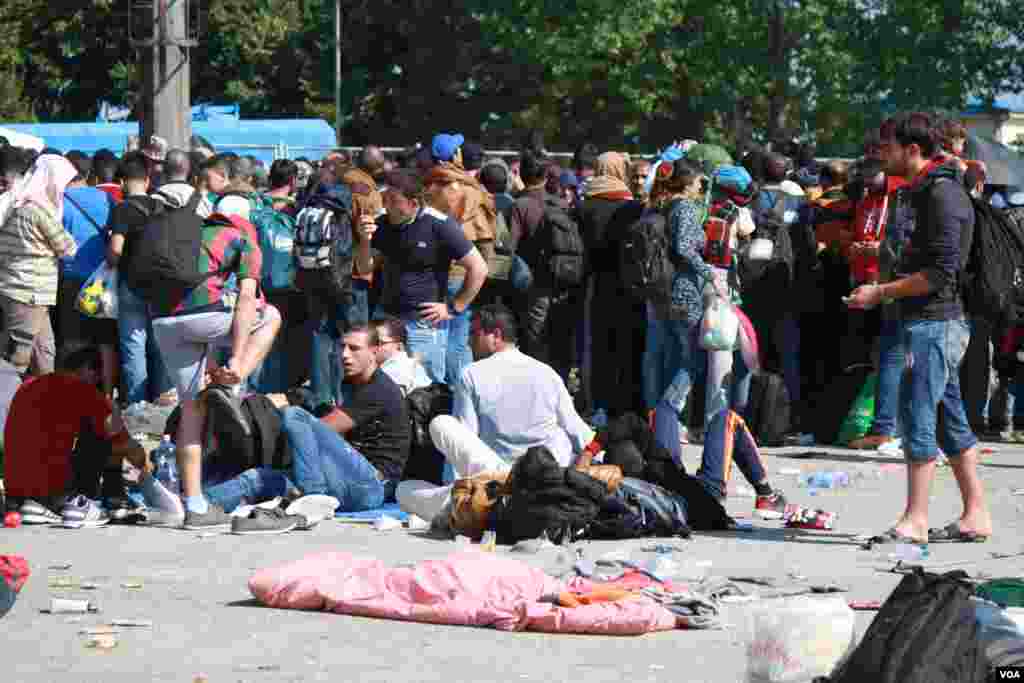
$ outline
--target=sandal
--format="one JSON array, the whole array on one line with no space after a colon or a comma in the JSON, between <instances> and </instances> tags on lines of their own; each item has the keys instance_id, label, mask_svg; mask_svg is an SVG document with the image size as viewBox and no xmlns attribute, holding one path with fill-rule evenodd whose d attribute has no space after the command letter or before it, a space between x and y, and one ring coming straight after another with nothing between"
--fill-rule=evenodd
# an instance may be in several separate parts
<instances>
[{"instance_id":1,"label":"sandal","mask_svg":"<svg viewBox=\"0 0 1024 683\"><path fill-rule=\"evenodd\" d=\"M907 544L926 546L929 541L914 538L906 535L894 528L891 528L882 534L873 537L867 542L870 544L884 544L888 543Z\"/></svg>"},{"instance_id":2,"label":"sandal","mask_svg":"<svg viewBox=\"0 0 1024 683\"><path fill-rule=\"evenodd\" d=\"M958 522L955 521L942 528L934 528L929 530L928 539L931 542L949 542L972 543L980 543L988 541L990 536L989 534L982 534L972 531L965 531L960 528Z\"/></svg>"}]
</instances>

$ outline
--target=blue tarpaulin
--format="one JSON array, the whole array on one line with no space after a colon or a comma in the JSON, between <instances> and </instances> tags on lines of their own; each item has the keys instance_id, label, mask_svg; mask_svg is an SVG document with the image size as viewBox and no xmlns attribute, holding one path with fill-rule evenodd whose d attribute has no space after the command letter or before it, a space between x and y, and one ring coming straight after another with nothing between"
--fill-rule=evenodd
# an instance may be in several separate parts
<instances>
[{"instance_id":1,"label":"blue tarpaulin","mask_svg":"<svg viewBox=\"0 0 1024 683\"><path fill-rule=\"evenodd\" d=\"M285 145L290 158L302 156L312 159L319 159L337 145L334 128L322 119L275 119L233 120L229 118L213 118L207 121L192 122L192 133L208 140L218 152L230 151L240 154L250 154L269 164L274 160L274 146ZM47 146L65 152L75 149L91 154L100 149L107 148L119 153L123 151L129 136L139 134L138 122L104 123L83 122L79 123L21 123L3 124L9 129L43 138Z\"/></svg>"}]
</instances>

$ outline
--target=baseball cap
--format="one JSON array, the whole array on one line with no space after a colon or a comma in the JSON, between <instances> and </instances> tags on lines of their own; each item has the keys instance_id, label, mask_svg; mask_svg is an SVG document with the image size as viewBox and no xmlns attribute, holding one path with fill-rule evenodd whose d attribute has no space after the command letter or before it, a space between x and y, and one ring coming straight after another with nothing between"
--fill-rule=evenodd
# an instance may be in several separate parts
<instances>
[{"instance_id":1,"label":"baseball cap","mask_svg":"<svg viewBox=\"0 0 1024 683\"><path fill-rule=\"evenodd\" d=\"M447 134L444 133L434 136L431 146L431 153L434 160L443 162L452 160L456 152L465 142L464 136L460 134Z\"/></svg>"}]
</instances>

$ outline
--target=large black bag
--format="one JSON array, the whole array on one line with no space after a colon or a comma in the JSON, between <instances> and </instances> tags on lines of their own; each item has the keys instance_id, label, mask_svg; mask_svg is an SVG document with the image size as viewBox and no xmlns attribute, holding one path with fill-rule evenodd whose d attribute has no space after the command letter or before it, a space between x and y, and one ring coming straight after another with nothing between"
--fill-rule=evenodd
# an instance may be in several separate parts
<instances>
[{"instance_id":1,"label":"large black bag","mask_svg":"<svg viewBox=\"0 0 1024 683\"><path fill-rule=\"evenodd\" d=\"M620 241L619 258L620 273L624 289L637 299L650 301L657 304L668 304L671 298L671 289L675 271L671 258L670 240L668 234L668 223L662 211L650 211L630 225Z\"/></svg>"},{"instance_id":2,"label":"large black bag","mask_svg":"<svg viewBox=\"0 0 1024 683\"><path fill-rule=\"evenodd\" d=\"M434 446L429 430L429 424L437 415L447 415L451 413L452 399L451 389L446 384L435 383L413 390L406 398L411 426L411 439L410 452L403 471L402 480L421 480L441 485L446 458Z\"/></svg>"},{"instance_id":3,"label":"large black bag","mask_svg":"<svg viewBox=\"0 0 1024 683\"><path fill-rule=\"evenodd\" d=\"M791 426L791 406L789 393L782 378L777 374L766 372L757 372L752 375L748 402L742 416L758 444L762 446L775 447L784 445L785 437Z\"/></svg>"},{"instance_id":4,"label":"large black bag","mask_svg":"<svg viewBox=\"0 0 1024 683\"><path fill-rule=\"evenodd\" d=\"M119 272L131 289L150 305L156 316L169 315L187 293L212 276L230 271L232 265L226 264L219 270L212 272L199 272L198 268L202 237L203 218L196 214L200 192L194 192L191 199L184 207L152 215L141 231L134 239L130 258L119 262Z\"/></svg>"},{"instance_id":5,"label":"large black bag","mask_svg":"<svg viewBox=\"0 0 1024 683\"><path fill-rule=\"evenodd\" d=\"M533 240L539 247L541 262L547 265L552 284L557 288L574 288L582 284L585 270L584 257L585 252L584 243L577 223L571 215L557 202L545 199L543 206L543 215Z\"/></svg>"},{"instance_id":6,"label":"large black bag","mask_svg":"<svg viewBox=\"0 0 1024 683\"><path fill-rule=\"evenodd\" d=\"M351 218L352 196L347 186L336 184L312 196L297 216L293 249L296 270L295 283L298 288L334 303L349 303L352 296L352 273L354 258L354 246L353 227Z\"/></svg>"},{"instance_id":7,"label":"large black bag","mask_svg":"<svg viewBox=\"0 0 1024 683\"><path fill-rule=\"evenodd\" d=\"M756 308L769 306L775 310L791 308L786 305L794 275L795 257L789 226L786 222L785 217L788 200L782 192L777 192L771 209L759 215L755 231L751 236L751 244L758 240L771 242L771 257L767 259L752 259L750 246L740 255L738 273L745 301Z\"/></svg>"},{"instance_id":8,"label":"large black bag","mask_svg":"<svg viewBox=\"0 0 1024 683\"><path fill-rule=\"evenodd\" d=\"M840 664L829 678L817 680L822 683L982 683L986 680L986 660L980 641L974 606L970 600L973 590L962 570L939 575L918 571L904 577L880 609L856 649Z\"/></svg>"},{"instance_id":9,"label":"large black bag","mask_svg":"<svg viewBox=\"0 0 1024 683\"><path fill-rule=\"evenodd\" d=\"M813 417L809 424L814 426L815 441L820 444L836 444L843 421L872 369L869 365L861 365L851 368L846 372L836 376L822 388L808 409Z\"/></svg>"},{"instance_id":10,"label":"large black bag","mask_svg":"<svg viewBox=\"0 0 1024 683\"><path fill-rule=\"evenodd\" d=\"M1016 223L1004 211L997 209L982 199L972 198L975 214L974 232L965 266L961 276L961 292L967 313L973 316L985 318L996 323L1012 323L1024 316L1024 234Z\"/></svg>"}]
</instances>

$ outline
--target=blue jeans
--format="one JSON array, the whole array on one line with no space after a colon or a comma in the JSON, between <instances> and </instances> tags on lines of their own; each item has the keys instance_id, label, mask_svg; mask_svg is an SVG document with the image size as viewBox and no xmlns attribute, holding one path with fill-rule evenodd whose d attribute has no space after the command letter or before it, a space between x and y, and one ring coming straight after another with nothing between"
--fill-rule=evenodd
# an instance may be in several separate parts
<instances>
[{"instance_id":1,"label":"blue jeans","mask_svg":"<svg viewBox=\"0 0 1024 683\"><path fill-rule=\"evenodd\" d=\"M296 486L306 495L323 494L332 496L340 500L339 511L352 512L379 508L387 499L389 490L393 500L394 484L383 479L379 471L361 454L342 437L302 408L290 407L283 411L283 428L293 455L293 473Z\"/></svg>"},{"instance_id":2,"label":"blue jeans","mask_svg":"<svg viewBox=\"0 0 1024 683\"><path fill-rule=\"evenodd\" d=\"M670 321L666 323L669 340L677 349L677 368L672 380L657 404L655 416L655 437L657 442L668 450L677 465L682 464L682 451L680 443L679 422L680 413L684 410L693 379L698 374L697 363L704 359L697 346L697 337L699 325L692 325L685 321Z\"/></svg>"},{"instance_id":3,"label":"blue jeans","mask_svg":"<svg viewBox=\"0 0 1024 683\"><path fill-rule=\"evenodd\" d=\"M364 280L353 280L352 303L327 304L316 318L320 321L312 334L311 390L320 404L327 403L342 404L341 384L344 377L339 343L345 331L353 326L368 323L368 283Z\"/></svg>"},{"instance_id":4,"label":"blue jeans","mask_svg":"<svg viewBox=\"0 0 1024 683\"><path fill-rule=\"evenodd\" d=\"M209 501L227 512L231 512L242 504L252 504L284 495L294 487L284 472L270 468L252 468L225 482L204 488L204 494Z\"/></svg>"},{"instance_id":5,"label":"blue jeans","mask_svg":"<svg viewBox=\"0 0 1024 683\"><path fill-rule=\"evenodd\" d=\"M171 387L161 355L156 346L147 304L123 282L118 287L118 329L121 370L121 381L124 391L123 397L129 404L154 399Z\"/></svg>"},{"instance_id":6,"label":"blue jeans","mask_svg":"<svg viewBox=\"0 0 1024 683\"><path fill-rule=\"evenodd\" d=\"M962 319L945 321L917 320L904 322L903 340L911 361L903 380L900 394L901 422L903 429L903 449L908 461L929 462L936 459L939 446L951 457L956 457L975 445L978 441L969 426L961 397L959 383L959 369L970 339L970 331L966 322ZM940 404L944 407L945 417L943 430L936 440L937 411Z\"/></svg>"},{"instance_id":7,"label":"blue jeans","mask_svg":"<svg viewBox=\"0 0 1024 683\"><path fill-rule=\"evenodd\" d=\"M670 323L659 317L651 304L647 304L647 328L642 366L642 385L644 405L649 410L655 409L660 398L664 395L669 383L676 374L680 353L673 336L669 334L667 327Z\"/></svg>"},{"instance_id":8,"label":"blue jeans","mask_svg":"<svg viewBox=\"0 0 1024 683\"><path fill-rule=\"evenodd\" d=\"M469 305L463 312L453 317L448 321L448 334L445 367L446 383L450 386L454 386L460 377L463 369L474 361L469 343L472 309ZM458 279L450 279L448 286L448 303L453 302L455 296L462 290L464 280Z\"/></svg>"},{"instance_id":9,"label":"blue jeans","mask_svg":"<svg viewBox=\"0 0 1024 683\"><path fill-rule=\"evenodd\" d=\"M709 423L706 430L701 465L695 476L713 496L720 499L725 497L734 462L752 486L766 481L767 475L755 441L746 425L736 412L727 410L717 413Z\"/></svg>"},{"instance_id":10,"label":"blue jeans","mask_svg":"<svg viewBox=\"0 0 1024 683\"><path fill-rule=\"evenodd\" d=\"M902 321L898 318L887 319L883 317L879 340L879 366L875 402L875 414L870 434L874 435L894 437L899 433L898 422L900 388L906 364L906 357L903 344Z\"/></svg>"},{"instance_id":11,"label":"blue jeans","mask_svg":"<svg viewBox=\"0 0 1024 683\"><path fill-rule=\"evenodd\" d=\"M448 349L448 320L435 325L413 315L402 318L405 324L407 337L407 349L410 355L415 355L420 358L432 382L437 383L445 383L446 377L446 361Z\"/></svg>"}]
</instances>

